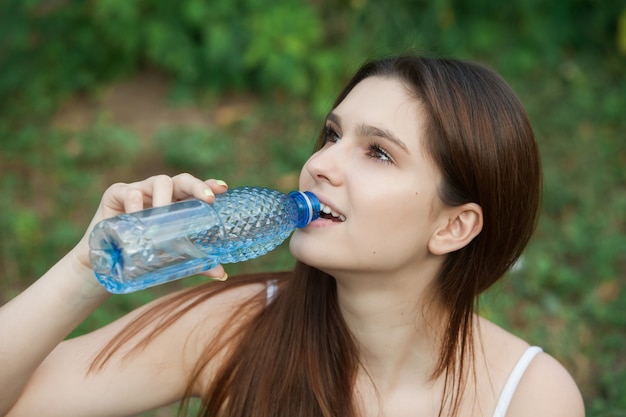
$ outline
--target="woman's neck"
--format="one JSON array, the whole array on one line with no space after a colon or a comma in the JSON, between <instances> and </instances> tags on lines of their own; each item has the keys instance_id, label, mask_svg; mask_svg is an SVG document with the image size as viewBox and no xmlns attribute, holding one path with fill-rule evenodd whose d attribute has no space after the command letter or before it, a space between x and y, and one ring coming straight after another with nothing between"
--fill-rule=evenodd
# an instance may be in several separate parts
<instances>
[{"instance_id":1,"label":"woman's neck","mask_svg":"<svg viewBox=\"0 0 626 417\"><path fill-rule=\"evenodd\" d=\"M349 276L338 274L337 281L338 301L345 320L355 338L360 351L360 361L371 379L380 388L397 384L406 377L414 381L416 377L426 382L430 380L438 361L441 335L444 327L447 314L432 290L433 274L395 275L390 274L375 276L371 275Z\"/></svg>"}]
</instances>

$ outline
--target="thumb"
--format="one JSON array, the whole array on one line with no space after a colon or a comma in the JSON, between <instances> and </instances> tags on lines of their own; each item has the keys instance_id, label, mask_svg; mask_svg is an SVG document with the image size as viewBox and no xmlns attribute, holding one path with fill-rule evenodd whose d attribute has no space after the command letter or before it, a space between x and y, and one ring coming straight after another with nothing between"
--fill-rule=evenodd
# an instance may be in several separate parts
<instances>
[{"instance_id":1,"label":"thumb","mask_svg":"<svg viewBox=\"0 0 626 417\"><path fill-rule=\"evenodd\" d=\"M216 267L210 270L209 270L202 273L200 274L210 278L221 281L226 281L224 280L228 279L228 275L221 264Z\"/></svg>"}]
</instances>

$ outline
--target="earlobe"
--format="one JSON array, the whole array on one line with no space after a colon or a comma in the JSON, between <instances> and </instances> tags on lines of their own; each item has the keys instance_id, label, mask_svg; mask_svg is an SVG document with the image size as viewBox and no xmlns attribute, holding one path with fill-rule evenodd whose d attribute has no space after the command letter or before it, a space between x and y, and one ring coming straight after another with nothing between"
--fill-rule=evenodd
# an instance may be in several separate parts
<instances>
[{"instance_id":1,"label":"earlobe","mask_svg":"<svg viewBox=\"0 0 626 417\"><path fill-rule=\"evenodd\" d=\"M483 216L482 209L478 204L472 203L468 203L463 205L452 207L444 213L445 217L442 221L442 226L435 230L428 243L428 248L431 253L435 255L444 255L460 249L467 245L481 232L483 224Z\"/></svg>"}]
</instances>

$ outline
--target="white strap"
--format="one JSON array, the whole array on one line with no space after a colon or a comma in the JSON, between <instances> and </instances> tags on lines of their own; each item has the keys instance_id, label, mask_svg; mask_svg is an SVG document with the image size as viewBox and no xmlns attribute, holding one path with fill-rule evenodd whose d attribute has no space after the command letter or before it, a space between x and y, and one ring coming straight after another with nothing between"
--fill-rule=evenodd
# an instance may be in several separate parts
<instances>
[{"instance_id":1,"label":"white strap","mask_svg":"<svg viewBox=\"0 0 626 417\"><path fill-rule=\"evenodd\" d=\"M509 406L518 385L527 368L535 356L543 350L539 347L535 346L530 346L520 358L510 375L502 391L494 412L493 417L505 417Z\"/></svg>"},{"instance_id":2,"label":"white strap","mask_svg":"<svg viewBox=\"0 0 626 417\"><path fill-rule=\"evenodd\" d=\"M266 305L269 305L273 300L275 296L278 289L278 281L274 279L272 280L267 281L266 286Z\"/></svg>"}]
</instances>

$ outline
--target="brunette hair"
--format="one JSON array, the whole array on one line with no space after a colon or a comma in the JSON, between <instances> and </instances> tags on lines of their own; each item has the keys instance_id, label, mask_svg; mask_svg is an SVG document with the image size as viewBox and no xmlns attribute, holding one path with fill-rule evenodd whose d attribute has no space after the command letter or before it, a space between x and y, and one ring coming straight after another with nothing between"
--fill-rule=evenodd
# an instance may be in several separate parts
<instances>
[{"instance_id":1,"label":"brunette hair","mask_svg":"<svg viewBox=\"0 0 626 417\"><path fill-rule=\"evenodd\" d=\"M434 283L436 292L450 312L441 345L439 360L433 378L445 373L446 390L443 401L449 401L452 416L458 408L467 371L466 360L473 360L473 320L479 295L499 280L520 256L535 229L539 217L542 183L542 175L539 151L529 119L519 99L507 83L496 73L484 65L451 59L403 56L366 63L355 75L339 97L335 106L363 79L373 76L391 77L399 80L421 105L425 119L424 144L425 150L443 175L438 194L445 204L456 206L471 202L481 205L483 213L482 232L465 247L448 255Z\"/></svg>"},{"instance_id":2,"label":"brunette hair","mask_svg":"<svg viewBox=\"0 0 626 417\"><path fill-rule=\"evenodd\" d=\"M514 92L500 76L485 66L459 60L406 55L368 62L359 69L336 99L334 109L361 80L374 76L398 79L419 103L425 123L425 150L443 175L439 193L443 202L452 206L474 201L484 211L482 232L465 247L448 255L433 287L449 311L434 377L445 376L444 398L440 413L457 414L468 370L473 358L473 319L478 295L496 282L519 257L536 226L541 194L541 168L537 145L526 113ZM195 306L217 293L239 286L275 279L279 282L279 292L268 306L262 293L240 308L251 313L245 321L237 321L236 332L232 332L236 312L219 336L207 346L190 380L188 393L216 353L227 347L229 351L214 380L210 381L203 396L201 416L256 417L294 416L305 417L355 417L358 411L352 394L359 365L358 348L339 310L334 278L299 261L293 271L279 274L261 274L232 278L227 283L208 284L185 291L152 308L121 332L95 359L92 370L104 365L112 355L150 322L165 318L168 326ZM138 348L150 342L164 327L138 342Z\"/></svg>"}]
</instances>

